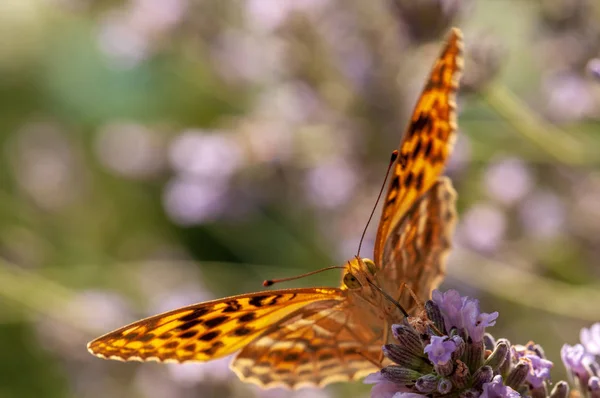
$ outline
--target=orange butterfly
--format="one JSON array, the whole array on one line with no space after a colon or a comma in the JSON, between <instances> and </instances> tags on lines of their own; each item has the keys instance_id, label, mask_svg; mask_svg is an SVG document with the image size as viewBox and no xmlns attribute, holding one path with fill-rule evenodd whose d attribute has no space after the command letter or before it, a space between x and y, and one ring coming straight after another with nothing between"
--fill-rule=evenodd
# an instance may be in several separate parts
<instances>
[{"instance_id":1,"label":"orange butterfly","mask_svg":"<svg viewBox=\"0 0 600 398\"><path fill-rule=\"evenodd\" d=\"M374 260L357 257L346 263L340 288L326 287L276 290L240 295L193 305L141 320L100 337L88 344L88 350L95 355L107 359L170 362L207 361L240 351L230 366L241 379L265 387L280 385L294 388L356 379L376 370L382 363L381 346L390 340L390 326L403 320L404 314L394 303L395 299L412 314L418 306L402 286L404 281L421 301L427 300L444 277L446 256L450 247L455 218L455 194L449 179L440 176L454 143L456 132L455 96L462 67L462 39L459 29L453 29L441 54L436 61L415 109L400 146L385 200L376 240Z\"/></svg>"}]
</instances>

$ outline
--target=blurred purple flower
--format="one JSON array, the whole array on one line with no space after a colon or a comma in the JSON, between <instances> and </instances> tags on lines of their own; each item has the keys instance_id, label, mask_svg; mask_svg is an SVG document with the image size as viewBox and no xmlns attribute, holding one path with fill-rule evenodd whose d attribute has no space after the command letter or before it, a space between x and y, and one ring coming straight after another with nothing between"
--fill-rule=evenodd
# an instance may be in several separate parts
<instances>
[{"instance_id":1,"label":"blurred purple flower","mask_svg":"<svg viewBox=\"0 0 600 398\"><path fill-rule=\"evenodd\" d=\"M530 234L536 237L551 238L561 233L565 222L565 214L564 205L559 197L553 193L549 192L537 192L532 195L524 202L519 211L523 226Z\"/></svg>"},{"instance_id":2,"label":"blurred purple flower","mask_svg":"<svg viewBox=\"0 0 600 398\"><path fill-rule=\"evenodd\" d=\"M576 121L587 116L591 116L595 108L594 99L589 85L582 77L571 73L559 73L551 76L545 79L544 86L547 102L547 114L555 121L565 122L572 121Z\"/></svg>"},{"instance_id":3,"label":"blurred purple flower","mask_svg":"<svg viewBox=\"0 0 600 398\"><path fill-rule=\"evenodd\" d=\"M330 162L318 165L307 173L305 184L307 193L311 202L316 206L327 208L334 208L343 204L350 199L357 183L357 179L355 173L350 165L342 161L338 162Z\"/></svg>"},{"instance_id":4,"label":"blurred purple flower","mask_svg":"<svg viewBox=\"0 0 600 398\"><path fill-rule=\"evenodd\" d=\"M86 170L65 130L60 126L53 123L36 122L23 125L4 146L5 153L10 161L15 178L17 184L37 206L49 211L56 211L73 203L83 191L85 181L84 177Z\"/></svg>"},{"instance_id":5,"label":"blurred purple flower","mask_svg":"<svg viewBox=\"0 0 600 398\"><path fill-rule=\"evenodd\" d=\"M529 170L522 160L515 158L511 158L498 161L490 165L486 171L485 179L486 189L491 197L507 205L511 205L524 197L531 188L532 180Z\"/></svg>"},{"instance_id":6,"label":"blurred purple flower","mask_svg":"<svg viewBox=\"0 0 600 398\"><path fill-rule=\"evenodd\" d=\"M174 139L169 149L169 159L172 166L176 171L191 177L203 177L213 179L227 179L243 164L243 153L235 137L231 134L193 129L182 132L179 136Z\"/></svg>"},{"instance_id":7,"label":"blurred purple flower","mask_svg":"<svg viewBox=\"0 0 600 398\"><path fill-rule=\"evenodd\" d=\"M588 390L593 393L592 397L597 397L600 391L600 378L597 376L593 376L589 378L588 386Z\"/></svg>"},{"instance_id":8,"label":"blurred purple flower","mask_svg":"<svg viewBox=\"0 0 600 398\"><path fill-rule=\"evenodd\" d=\"M521 396L519 393L510 387L504 385L503 380L501 375L496 375L491 382L483 384L483 391L479 398L516 398Z\"/></svg>"},{"instance_id":9,"label":"blurred purple flower","mask_svg":"<svg viewBox=\"0 0 600 398\"><path fill-rule=\"evenodd\" d=\"M155 175L163 169L165 158L163 143L157 133L142 125L131 123L112 123L105 126L99 131L95 147L97 155L101 163L109 170L130 178L147 178Z\"/></svg>"},{"instance_id":10,"label":"blurred purple flower","mask_svg":"<svg viewBox=\"0 0 600 398\"><path fill-rule=\"evenodd\" d=\"M561 349L561 358L567 370L579 377L583 377L588 374L589 368L590 365L595 363L594 356L587 352L582 344L576 344L575 346L571 346L565 343Z\"/></svg>"},{"instance_id":11,"label":"blurred purple flower","mask_svg":"<svg viewBox=\"0 0 600 398\"><path fill-rule=\"evenodd\" d=\"M122 69L129 69L136 66L148 57L150 44L149 38L141 32L137 30L129 23L128 16L122 9L118 12L112 12L105 15L100 24L97 38L99 47L109 58L112 62L112 66Z\"/></svg>"},{"instance_id":12,"label":"blurred purple flower","mask_svg":"<svg viewBox=\"0 0 600 398\"><path fill-rule=\"evenodd\" d=\"M113 62L114 66L127 69L135 67L152 53L154 44L159 42L155 37L169 31L180 21L187 7L187 0L132 0L124 7L112 10L105 14L101 22L97 40L101 49Z\"/></svg>"},{"instance_id":13,"label":"blurred purple flower","mask_svg":"<svg viewBox=\"0 0 600 398\"><path fill-rule=\"evenodd\" d=\"M463 214L458 233L460 238L464 240L466 244L480 251L494 251L500 244L504 236L506 228L506 215L496 207L490 204L480 203L474 205Z\"/></svg>"},{"instance_id":14,"label":"blurred purple flower","mask_svg":"<svg viewBox=\"0 0 600 398\"><path fill-rule=\"evenodd\" d=\"M456 343L445 336L432 336L429 344L425 347L424 351L428 356L429 360L435 364L433 365L443 365L450 361L452 353L457 349Z\"/></svg>"},{"instance_id":15,"label":"blurred purple flower","mask_svg":"<svg viewBox=\"0 0 600 398\"><path fill-rule=\"evenodd\" d=\"M597 79L600 80L600 58L596 58L592 59L588 62L587 67L588 71Z\"/></svg>"},{"instance_id":16,"label":"blurred purple flower","mask_svg":"<svg viewBox=\"0 0 600 398\"><path fill-rule=\"evenodd\" d=\"M191 225L204 223L219 218L226 207L225 199L229 187L224 183L207 179L197 179L175 178L166 185L163 197L163 201L165 209L170 218L176 223L182 225Z\"/></svg>"},{"instance_id":17,"label":"blurred purple flower","mask_svg":"<svg viewBox=\"0 0 600 398\"><path fill-rule=\"evenodd\" d=\"M581 343L585 348L588 353L595 355L600 355L600 323L596 323L589 328L582 328L580 332L580 339Z\"/></svg>"}]
</instances>

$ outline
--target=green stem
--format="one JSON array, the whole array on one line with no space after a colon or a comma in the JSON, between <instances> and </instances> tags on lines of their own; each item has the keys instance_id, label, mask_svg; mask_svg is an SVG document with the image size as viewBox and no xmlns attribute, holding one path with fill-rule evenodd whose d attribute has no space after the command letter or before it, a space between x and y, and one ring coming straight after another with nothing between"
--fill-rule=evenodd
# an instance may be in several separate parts
<instances>
[{"instance_id":1,"label":"green stem","mask_svg":"<svg viewBox=\"0 0 600 398\"><path fill-rule=\"evenodd\" d=\"M583 144L567 132L544 120L540 117L524 102L517 97L502 84L492 84L483 93L485 101L501 116L514 127L514 131L518 133L559 162L568 165L580 165L586 163L587 155Z\"/></svg>"}]
</instances>

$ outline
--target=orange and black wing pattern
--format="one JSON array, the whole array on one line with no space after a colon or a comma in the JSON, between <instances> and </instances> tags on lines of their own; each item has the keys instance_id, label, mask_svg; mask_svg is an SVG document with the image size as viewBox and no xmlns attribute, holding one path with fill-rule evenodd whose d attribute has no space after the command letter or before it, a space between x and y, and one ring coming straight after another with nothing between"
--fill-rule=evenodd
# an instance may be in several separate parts
<instances>
[{"instance_id":1,"label":"orange and black wing pattern","mask_svg":"<svg viewBox=\"0 0 600 398\"><path fill-rule=\"evenodd\" d=\"M391 179L386 196L375 243L374 260L378 267L385 268L389 260L384 257L384 247L393 229L400 221L419 198L435 184L443 170L454 145L457 127L456 106L455 98L463 65L462 48L462 35L459 29L453 28L443 49L436 61L412 114L411 120L400 144L398 157L393 166Z\"/></svg>"}]
</instances>

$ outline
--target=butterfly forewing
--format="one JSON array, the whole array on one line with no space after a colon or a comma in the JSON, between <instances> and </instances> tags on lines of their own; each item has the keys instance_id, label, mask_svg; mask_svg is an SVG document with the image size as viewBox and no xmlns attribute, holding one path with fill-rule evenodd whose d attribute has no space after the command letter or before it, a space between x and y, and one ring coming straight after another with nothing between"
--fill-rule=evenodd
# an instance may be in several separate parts
<instances>
[{"instance_id":1,"label":"butterfly forewing","mask_svg":"<svg viewBox=\"0 0 600 398\"><path fill-rule=\"evenodd\" d=\"M344 300L345 292L334 288L310 288L308 289L290 289L249 294L212 301L182 308L136 322L101 337L88 344L88 350L93 354L101 357L120 360L187 361L204 361L225 356L237 351L267 331L287 316L296 312L311 303L322 302L333 305Z\"/></svg>"},{"instance_id":2,"label":"butterfly forewing","mask_svg":"<svg viewBox=\"0 0 600 398\"><path fill-rule=\"evenodd\" d=\"M436 61L414 110L408 127L400 144L398 157L395 163L384 205L375 243L374 260L379 267L385 268L389 261L384 256L384 247L391 231L419 197L429 190L437 180L453 147L456 131L456 109L455 98L463 62L462 55L462 35L458 29L453 29L444 48Z\"/></svg>"}]
</instances>

